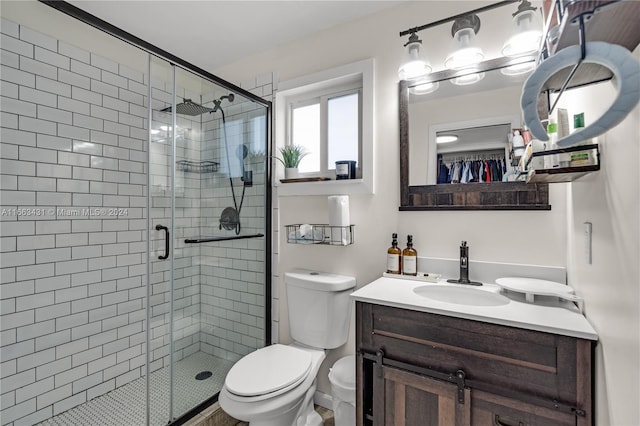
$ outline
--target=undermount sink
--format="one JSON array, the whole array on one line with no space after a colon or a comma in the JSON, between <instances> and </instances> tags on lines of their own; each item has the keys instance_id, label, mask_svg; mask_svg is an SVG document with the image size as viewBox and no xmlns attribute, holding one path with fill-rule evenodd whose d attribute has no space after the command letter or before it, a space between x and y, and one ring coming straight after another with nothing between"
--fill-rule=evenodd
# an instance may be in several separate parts
<instances>
[{"instance_id":1,"label":"undermount sink","mask_svg":"<svg viewBox=\"0 0 640 426\"><path fill-rule=\"evenodd\" d=\"M500 294L471 287L462 287L451 285L427 285L418 287L413 290L416 295L441 302L464 305L479 306L499 306L508 304L511 301L506 297Z\"/></svg>"}]
</instances>

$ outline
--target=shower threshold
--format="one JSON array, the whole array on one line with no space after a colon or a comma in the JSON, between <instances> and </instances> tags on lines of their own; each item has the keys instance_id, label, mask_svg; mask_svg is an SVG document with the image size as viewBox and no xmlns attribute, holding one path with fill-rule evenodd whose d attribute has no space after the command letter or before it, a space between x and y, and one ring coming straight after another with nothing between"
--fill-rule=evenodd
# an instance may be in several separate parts
<instances>
[{"instance_id":1,"label":"shower threshold","mask_svg":"<svg viewBox=\"0 0 640 426\"><path fill-rule=\"evenodd\" d=\"M141 426L145 424L145 376L135 380L40 423L39 426L84 426L89 425L112 426ZM233 365L232 361L226 360L201 352L197 352L175 363L174 372L174 416L180 416L212 396L221 389L227 373ZM150 382L151 425L166 425L169 414L169 368L165 367L151 373ZM204 371L209 371L213 374L205 380L197 380L195 376Z\"/></svg>"}]
</instances>

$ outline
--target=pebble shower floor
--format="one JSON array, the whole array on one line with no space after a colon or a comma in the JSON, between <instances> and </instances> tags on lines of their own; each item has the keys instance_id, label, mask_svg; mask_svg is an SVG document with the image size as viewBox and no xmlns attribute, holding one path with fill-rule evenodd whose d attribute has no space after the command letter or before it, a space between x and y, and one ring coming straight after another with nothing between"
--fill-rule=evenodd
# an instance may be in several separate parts
<instances>
[{"instance_id":1,"label":"pebble shower floor","mask_svg":"<svg viewBox=\"0 0 640 426\"><path fill-rule=\"evenodd\" d=\"M145 424L145 378L141 377L108 393L42 422L37 425L44 426L141 426ZM198 352L175 363L174 378L175 384L174 395L175 413L182 414L207 399L220 390L227 373L234 363L202 352ZM165 367L151 374L151 425L166 425L168 417L169 381L169 368ZM214 375L204 380L196 380L195 376L202 371L211 371Z\"/></svg>"}]
</instances>

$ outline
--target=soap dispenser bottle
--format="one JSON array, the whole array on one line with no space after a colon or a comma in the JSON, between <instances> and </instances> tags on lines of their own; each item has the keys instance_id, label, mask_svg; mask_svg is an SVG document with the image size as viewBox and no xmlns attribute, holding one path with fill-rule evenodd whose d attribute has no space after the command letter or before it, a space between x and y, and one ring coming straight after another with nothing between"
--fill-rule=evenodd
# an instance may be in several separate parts
<instances>
[{"instance_id":1,"label":"soap dispenser bottle","mask_svg":"<svg viewBox=\"0 0 640 426\"><path fill-rule=\"evenodd\" d=\"M400 248L398 248L397 233L392 233L392 245L387 251L387 268L386 272L392 274L401 274L402 252Z\"/></svg>"},{"instance_id":2,"label":"soap dispenser bottle","mask_svg":"<svg viewBox=\"0 0 640 426\"><path fill-rule=\"evenodd\" d=\"M417 251L413 247L412 235L407 235L407 247L403 250L402 255L402 270L404 275L410 275L417 276Z\"/></svg>"}]
</instances>

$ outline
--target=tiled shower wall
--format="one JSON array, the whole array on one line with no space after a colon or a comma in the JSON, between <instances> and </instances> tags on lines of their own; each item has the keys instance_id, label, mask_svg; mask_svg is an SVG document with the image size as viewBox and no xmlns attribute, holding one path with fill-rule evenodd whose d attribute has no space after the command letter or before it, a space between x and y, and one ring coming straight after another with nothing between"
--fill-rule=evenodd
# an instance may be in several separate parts
<instances>
[{"instance_id":1,"label":"tiled shower wall","mask_svg":"<svg viewBox=\"0 0 640 426\"><path fill-rule=\"evenodd\" d=\"M144 373L146 241L146 116L145 102L147 87L143 73L14 23L2 20L2 143L1 147L2 219L1 351L2 371L2 424L30 424L54 415L140 377Z\"/></svg>"},{"instance_id":2,"label":"tiled shower wall","mask_svg":"<svg viewBox=\"0 0 640 426\"><path fill-rule=\"evenodd\" d=\"M201 350L215 356L234 361L265 344L265 237L259 238L202 244L201 253ZM253 185L246 188L240 216L242 225L241 234L265 233L265 157L266 147L264 139L266 119L265 109L236 96L234 103L222 102L226 115L229 149L229 164L239 169L240 160L236 150L238 144L245 144L249 149L244 168L253 172ZM202 203L201 207L202 235L236 234L231 230L219 230L219 219L224 207L235 207L230 186L221 113L209 115L204 123L204 142L202 146L202 159L220 162L220 173L212 175L202 175L201 184ZM266 99L272 99L272 76L270 74L242 83L243 88ZM239 177L233 177L236 203L241 204L243 184ZM224 93L214 93L210 99L217 98Z\"/></svg>"}]
</instances>

